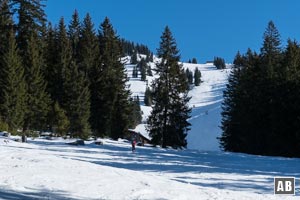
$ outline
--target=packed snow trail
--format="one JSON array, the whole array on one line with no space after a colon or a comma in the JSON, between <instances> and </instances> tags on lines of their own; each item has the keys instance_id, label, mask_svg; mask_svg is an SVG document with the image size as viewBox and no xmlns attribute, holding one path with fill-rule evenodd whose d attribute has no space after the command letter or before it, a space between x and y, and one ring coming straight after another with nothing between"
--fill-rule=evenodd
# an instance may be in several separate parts
<instances>
[{"instance_id":1,"label":"packed snow trail","mask_svg":"<svg viewBox=\"0 0 300 200\"><path fill-rule=\"evenodd\" d=\"M297 188L296 194L299 195L300 159L294 159L256 156L241 154L214 152L203 152L191 150L177 150L146 147L137 147L136 153L132 154L130 142L122 141L103 140L104 145L100 146L91 143L84 146L68 146L63 139L50 141L41 139L29 140L28 144L15 142L3 143L4 139L0 136L0 172L0 199L136 199L270 199L295 199L300 197L273 196L273 176L294 176L298 178L296 182Z\"/></svg>"}]
</instances>

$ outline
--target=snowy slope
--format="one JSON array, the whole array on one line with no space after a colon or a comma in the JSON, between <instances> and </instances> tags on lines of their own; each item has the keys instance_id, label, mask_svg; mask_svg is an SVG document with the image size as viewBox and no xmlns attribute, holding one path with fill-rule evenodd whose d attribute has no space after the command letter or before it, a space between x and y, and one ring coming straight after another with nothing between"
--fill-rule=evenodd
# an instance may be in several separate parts
<instances>
[{"instance_id":1,"label":"snowy slope","mask_svg":"<svg viewBox=\"0 0 300 200\"><path fill-rule=\"evenodd\" d=\"M219 151L219 142L217 138L221 135L221 131L220 127L221 123L221 105L223 98L223 92L227 84L231 66L227 64L227 69L223 70L217 70L215 66L211 64L197 64L181 63L185 69L187 68L194 73L196 67L201 71L202 77L201 76L202 81L201 85L192 89L189 93L191 97L190 104L192 111L191 117L189 121L191 124L191 129L188 134L187 140L189 149L194 149L210 151ZM147 82L140 81L140 78L130 79L129 83L132 94L134 96L138 95L143 98L147 83L150 87L152 80L155 78L147 76ZM151 107L142 106L143 116L143 124L151 112ZM148 135L145 129L145 124L138 126L135 130L140 132L144 135ZM133 65L126 65L129 78L132 72ZM155 63L151 63L152 68L155 68ZM159 61L156 57L154 61Z\"/></svg>"},{"instance_id":2,"label":"snowy slope","mask_svg":"<svg viewBox=\"0 0 300 200\"><path fill-rule=\"evenodd\" d=\"M130 143L125 141L117 141L103 140L104 145L98 147L92 143L84 146L67 146L63 140L48 141L43 139L29 140L28 145L12 141L4 142L7 138L0 137L0 199L46 199L50 200L71 199L154 199L186 200L202 199L235 199L239 200L248 199L299 199L299 196L294 197L288 196L273 196L273 176L293 176L300 177L300 159L253 156L242 154L215 152L202 152L190 150L179 151L167 149L144 147L137 147L137 153L130 153ZM296 194L300 195L299 179L296 180L297 189Z\"/></svg>"},{"instance_id":3,"label":"snowy slope","mask_svg":"<svg viewBox=\"0 0 300 200\"><path fill-rule=\"evenodd\" d=\"M221 136L221 131L220 127L221 123L221 104L223 100L223 92L228 82L228 78L230 73L231 67L230 65L226 66L229 68L222 70L217 70L216 67L210 64L200 65L185 64L184 66L190 69L197 66L200 70L202 75L201 79L203 81L199 87L194 87L189 93L191 97L190 104L192 108L192 116L189 121L192 125L189 133L187 138L188 144L188 148L201 150L216 151L220 150L219 147L219 143L217 137Z\"/></svg>"}]
</instances>

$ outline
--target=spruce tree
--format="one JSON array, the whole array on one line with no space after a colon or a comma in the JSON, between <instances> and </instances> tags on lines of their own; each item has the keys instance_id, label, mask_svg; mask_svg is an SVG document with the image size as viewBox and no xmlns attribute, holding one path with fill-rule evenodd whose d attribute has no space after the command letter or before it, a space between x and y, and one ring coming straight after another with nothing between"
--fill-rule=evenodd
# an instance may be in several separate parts
<instances>
[{"instance_id":1,"label":"spruce tree","mask_svg":"<svg viewBox=\"0 0 300 200\"><path fill-rule=\"evenodd\" d=\"M149 87L147 87L145 93L144 102L145 106L151 106L152 104L152 95L151 91Z\"/></svg>"},{"instance_id":2,"label":"spruce tree","mask_svg":"<svg viewBox=\"0 0 300 200\"><path fill-rule=\"evenodd\" d=\"M161 145L164 148L168 146L171 146L175 148L181 147L185 147L187 143L185 138L189 129L189 123L187 120L189 117L190 109L187 104L189 100L187 87L188 83L182 66L178 63L180 58L176 43L169 28L166 27L162 35L160 45L157 54L161 61L161 62L157 64L157 71L159 78L155 79L152 87L153 89L153 109L149 118L148 119L148 129L152 138L152 143Z\"/></svg>"},{"instance_id":3,"label":"spruce tree","mask_svg":"<svg viewBox=\"0 0 300 200\"><path fill-rule=\"evenodd\" d=\"M26 100L27 96L26 89L26 83L24 77L24 69L22 65L22 60L19 54L16 42L14 33L11 29L8 40L8 48L0 61L2 63L1 74L3 75L3 79L1 79L1 83L3 92L3 97L1 105L1 114L3 119L8 125L9 131L14 132L19 128L22 128L23 124L26 107Z\"/></svg>"},{"instance_id":4,"label":"spruce tree","mask_svg":"<svg viewBox=\"0 0 300 200\"><path fill-rule=\"evenodd\" d=\"M124 66L121 62L122 50L120 41L114 30L109 18L105 18L104 22L101 24L101 28L99 33L101 61L101 67L98 75L99 79L95 87L96 91L93 100L92 109L94 110L94 114L92 117L92 126L94 131L97 136L102 136L106 135L116 139L120 137L123 137L130 123L130 119L129 117L131 114L129 98L130 94L128 87L126 83L128 78L127 77Z\"/></svg>"},{"instance_id":5,"label":"spruce tree","mask_svg":"<svg viewBox=\"0 0 300 200\"><path fill-rule=\"evenodd\" d=\"M131 64L137 64L138 62L137 57L137 53L136 52L132 54L134 55L131 56Z\"/></svg>"},{"instance_id":6,"label":"spruce tree","mask_svg":"<svg viewBox=\"0 0 300 200\"><path fill-rule=\"evenodd\" d=\"M193 72L192 72L187 68L185 72L187 80L188 80L188 84L191 85L193 84Z\"/></svg>"},{"instance_id":7,"label":"spruce tree","mask_svg":"<svg viewBox=\"0 0 300 200\"><path fill-rule=\"evenodd\" d=\"M50 117L54 120L51 123L53 131L59 135L60 136L64 136L68 133L70 126L70 121L69 121L65 110L61 108L61 106L57 103L59 102L55 102L55 103L52 109L52 115L54 116Z\"/></svg>"},{"instance_id":8,"label":"spruce tree","mask_svg":"<svg viewBox=\"0 0 300 200\"><path fill-rule=\"evenodd\" d=\"M78 137L83 139L87 139L90 134L90 127L89 123L90 111L90 94L88 82L82 71L81 73L78 68L74 60L71 64L66 67L63 82L63 91L64 89L63 98L63 102L62 107L66 112L66 114L70 122L69 130L73 137Z\"/></svg>"},{"instance_id":9,"label":"spruce tree","mask_svg":"<svg viewBox=\"0 0 300 200\"><path fill-rule=\"evenodd\" d=\"M78 59L79 63L79 70L81 70L89 80L91 83L91 79L93 79L94 75L94 74L93 70L97 71L97 69L94 69L99 67L99 49L98 40L95 32L94 25L91 18L89 14L88 13L85 17L81 26L79 45Z\"/></svg>"},{"instance_id":10,"label":"spruce tree","mask_svg":"<svg viewBox=\"0 0 300 200\"><path fill-rule=\"evenodd\" d=\"M140 62L138 64L138 68L140 72L141 76L141 81L146 81L146 72L147 64L145 59L143 57Z\"/></svg>"},{"instance_id":11,"label":"spruce tree","mask_svg":"<svg viewBox=\"0 0 300 200\"><path fill-rule=\"evenodd\" d=\"M5 0L0 2L0 60L1 60L5 59L3 57L6 52L7 54L7 52L9 48L9 42L10 32L11 32L13 28L13 24L12 15L9 8L8 0ZM4 94L4 84L3 86L1 82L0 89L0 104L3 104ZM6 77L7 76L3 73L0 73L0 80L4 80ZM5 63L1 62L0 63L0 69L6 68L2 65ZM2 83L5 84L5 82Z\"/></svg>"},{"instance_id":12,"label":"spruce tree","mask_svg":"<svg viewBox=\"0 0 300 200\"><path fill-rule=\"evenodd\" d=\"M3 55L4 51L6 51L8 46L7 41L8 41L8 37L10 33L10 32L13 28L13 24L12 15L9 7L8 0L4 0L0 2L0 43L1 41L0 50L0 56ZM0 64L1 66L1 62Z\"/></svg>"},{"instance_id":13,"label":"spruce tree","mask_svg":"<svg viewBox=\"0 0 300 200\"><path fill-rule=\"evenodd\" d=\"M49 23L47 28L47 32L44 41L45 39L46 46L44 54L45 66L44 74L46 82L47 82L47 90L48 94L50 94L51 99L55 99L54 103L57 99L55 97L56 89L60 87L61 89L61 86L58 81L56 77L56 70L58 59L58 53L57 30L56 30L52 27L51 23ZM59 86L56 88L57 84Z\"/></svg>"},{"instance_id":14,"label":"spruce tree","mask_svg":"<svg viewBox=\"0 0 300 200\"><path fill-rule=\"evenodd\" d=\"M195 58L193 58L192 61L193 64L197 64L197 59Z\"/></svg>"},{"instance_id":15,"label":"spruce tree","mask_svg":"<svg viewBox=\"0 0 300 200\"><path fill-rule=\"evenodd\" d=\"M130 121L131 122L129 126L129 128L134 128L139 124L141 123L142 119L140 104L140 101L139 96L137 96L133 98L130 103L131 103L132 115L128 116L131 118Z\"/></svg>"},{"instance_id":16,"label":"spruce tree","mask_svg":"<svg viewBox=\"0 0 300 200\"><path fill-rule=\"evenodd\" d=\"M54 40L49 38L48 50L50 55L49 60L55 54L51 62L48 62L47 71L46 75L47 73L48 90L51 96L51 99L55 102L57 101L60 105L64 105L63 93L64 95L63 85L67 68L68 68L71 63L72 59L72 50L69 38L68 39L66 27L62 17L59 22L58 30L54 31Z\"/></svg>"},{"instance_id":17,"label":"spruce tree","mask_svg":"<svg viewBox=\"0 0 300 200\"><path fill-rule=\"evenodd\" d=\"M77 60L78 58L79 48L79 44L81 28L80 22L79 15L77 10L75 10L72 16L72 18L68 28L68 34L71 44L72 51L73 55L72 56L74 60Z\"/></svg>"},{"instance_id":18,"label":"spruce tree","mask_svg":"<svg viewBox=\"0 0 300 200\"><path fill-rule=\"evenodd\" d=\"M194 82L195 86L199 86L201 82L201 73L199 69L198 68L197 66L194 73Z\"/></svg>"},{"instance_id":19,"label":"spruce tree","mask_svg":"<svg viewBox=\"0 0 300 200\"><path fill-rule=\"evenodd\" d=\"M27 85L27 92L28 96L27 101L27 107L25 117L24 125L23 130L31 129L40 130L41 128L45 128L46 124L46 118L48 114L50 107L50 98L46 90L46 84L44 76L41 70L44 65L45 65L42 53L40 52L38 44L36 37L33 35L29 38L27 50L25 54L26 58L25 67L25 78Z\"/></svg>"},{"instance_id":20,"label":"spruce tree","mask_svg":"<svg viewBox=\"0 0 300 200\"><path fill-rule=\"evenodd\" d=\"M226 68L225 61L223 58L218 57L214 57L214 63L213 61L214 65L218 68L216 69L225 69Z\"/></svg>"},{"instance_id":21,"label":"spruce tree","mask_svg":"<svg viewBox=\"0 0 300 200\"><path fill-rule=\"evenodd\" d=\"M279 67L280 63L282 60L282 56L281 41L279 32L276 27L272 20L270 21L263 36L263 45L261 49L262 63L265 70L265 72L269 78L274 78L275 74L274 70L275 71L279 71L276 69Z\"/></svg>"},{"instance_id":22,"label":"spruce tree","mask_svg":"<svg viewBox=\"0 0 300 200\"><path fill-rule=\"evenodd\" d=\"M289 39L288 42L285 53L284 54L284 59L283 63L285 64L284 76L289 80L294 80L300 77L300 73L299 75L300 69L300 45L295 40L293 41Z\"/></svg>"},{"instance_id":23,"label":"spruce tree","mask_svg":"<svg viewBox=\"0 0 300 200\"><path fill-rule=\"evenodd\" d=\"M147 75L149 76L153 76L151 66L150 64L147 64Z\"/></svg>"},{"instance_id":24,"label":"spruce tree","mask_svg":"<svg viewBox=\"0 0 300 200\"><path fill-rule=\"evenodd\" d=\"M36 37L42 35L43 29L43 27L46 21L46 16L44 10L43 11L44 6L43 1L45 0L11 0L14 7L17 11L17 15L19 20L17 26L17 40L22 56L26 53L28 46L28 42L33 34L35 38Z\"/></svg>"}]
</instances>

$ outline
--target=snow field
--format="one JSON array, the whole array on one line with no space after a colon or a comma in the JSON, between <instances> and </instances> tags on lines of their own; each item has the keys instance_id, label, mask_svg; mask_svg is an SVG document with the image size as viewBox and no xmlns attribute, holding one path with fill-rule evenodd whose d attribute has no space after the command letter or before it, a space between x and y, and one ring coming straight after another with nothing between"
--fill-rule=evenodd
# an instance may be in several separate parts
<instances>
[{"instance_id":1,"label":"snow field","mask_svg":"<svg viewBox=\"0 0 300 200\"><path fill-rule=\"evenodd\" d=\"M247 199L296 199L300 196L273 196L273 176L297 176L296 185L299 181L300 174L299 170L300 164L299 159L291 159L271 157L264 157L239 154L216 152L203 152L191 150L185 150L181 151L148 147L137 147L137 153L131 153L129 142L125 140L115 141L103 139L104 146L96 146L90 141L84 146L68 146L63 139L50 141L42 139L29 140L28 145L12 141L5 144L0 136L1 163L0 168L0 199L136 199ZM300 194L299 185L296 192Z\"/></svg>"}]
</instances>

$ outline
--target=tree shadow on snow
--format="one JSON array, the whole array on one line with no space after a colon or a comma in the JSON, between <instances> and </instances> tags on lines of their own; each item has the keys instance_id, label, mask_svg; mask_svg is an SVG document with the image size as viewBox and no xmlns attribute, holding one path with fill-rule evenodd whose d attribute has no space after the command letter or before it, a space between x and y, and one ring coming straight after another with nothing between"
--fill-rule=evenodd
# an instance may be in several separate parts
<instances>
[{"instance_id":1,"label":"tree shadow on snow","mask_svg":"<svg viewBox=\"0 0 300 200\"><path fill-rule=\"evenodd\" d=\"M62 191L51 191L43 189L42 190L38 190L31 192L27 192L10 190L6 189L0 188L0 199L7 200L44 200L42 199L49 200L80 200L80 198L71 198L68 193L66 193Z\"/></svg>"},{"instance_id":2,"label":"tree shadow on snow","mask_svg":"<svg viewBox=\"0 0 300 200\"><path fill-rule=\"evenodd\" d=\"M273 192L273 177L278 176L285 176L300 177L300 159L295 158L293 159L278 157L268 157L253 155L249 155L238 153L216 152L206 152L187 150L182 150L166 149L146 147L137 147L135 154L131 152L130 142L117 145L113 143L105 143L101 146L90 144L83 146L72 146L52 145L46 146L36 143L36 145L42 145L41 150L60 152L56 155L65 158L99 165L138 171L143 171L156 172L162 175L165 173L173 173L173 179L179 182L191 184L204 187L209 187L222 189L239 190L254 190L258 193L268 194ZM254 176L254 180L250 179ZM204 177L208 177L207 181ZM296 182L300 181L297 178ZM299 190L297 185L297 191Z\"/></svg>"}]
</instances>

